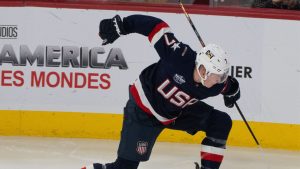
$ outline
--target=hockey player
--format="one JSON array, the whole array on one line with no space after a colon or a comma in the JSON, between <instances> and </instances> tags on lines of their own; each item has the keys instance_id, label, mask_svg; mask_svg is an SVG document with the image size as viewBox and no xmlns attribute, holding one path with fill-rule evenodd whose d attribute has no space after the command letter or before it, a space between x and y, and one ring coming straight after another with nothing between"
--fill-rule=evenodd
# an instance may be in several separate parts
<instances>
[{"instance_id":1,"label":"hockey player","mask_svg":"<svg viewBox=\"0 0 300 169\"><path fill-rule=\"evenodd\" d=\"M103 41L103 45L112 43L122 35L126 35L132 33L137 33L146 36L157 52L160 60L146 68L142 71L138 79L130 86L129 93L130 97L124 109L124 118L117 158L114 162L105 164L95 163L91 166L83 167L83 169L137 169L140 162L148 160L157 137L166 128L185 131L190 134L193 135L199 131L204 131L206 135L201 144L201 169L218 169L223 159L223 153L232 124L230 116L224 112L215 109L201 100L212 96L223 95L225 105L232 108L234 104L240 97L239 83L234 77L228 76L229 64L226 52L218 46L213 44L208 45L197 52L191 49L188 45L178 41L166 23L160 19L151 16L137 15L133 15L123 18L117 15L110 19L105 19L100 22L99 31L99 35Z\"/></svg>"}]
</instances>

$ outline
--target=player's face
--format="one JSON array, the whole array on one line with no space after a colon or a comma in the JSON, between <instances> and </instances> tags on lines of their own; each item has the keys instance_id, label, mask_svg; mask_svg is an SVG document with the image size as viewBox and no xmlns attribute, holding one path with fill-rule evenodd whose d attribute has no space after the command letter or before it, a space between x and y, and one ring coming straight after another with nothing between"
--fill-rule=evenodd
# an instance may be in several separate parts
<instances>
[{"instance_id":1,"label":"player's face","mask_svg":"<svg viewBox=\"0 0 300 169\"><path fill-rule=\"evenodd\" d=\"M219 75L211 73L211 74L208 75L206 79L205 81L204 79L204 86L208 88L209 88L215 85L216 84L222 83L221 82L221 77Z\"/></svg>"},{"instance_id":2,"label":"player's face","mask_svg":"<svg viewBox=\"0 0 300 169\"><path fill-rule=\"evenodd\" d=\"M227 75L225 76L220 75L212 73L208 73L208 75L204 67L200 66L200 68L199 68L197 73L195 68L194 76L194 80L199 83L201 83L201 76L202 78L204 83L203 84L205 87L210 88L216 84L222 83L227 79Z\"/></svg>"}]
</instances>

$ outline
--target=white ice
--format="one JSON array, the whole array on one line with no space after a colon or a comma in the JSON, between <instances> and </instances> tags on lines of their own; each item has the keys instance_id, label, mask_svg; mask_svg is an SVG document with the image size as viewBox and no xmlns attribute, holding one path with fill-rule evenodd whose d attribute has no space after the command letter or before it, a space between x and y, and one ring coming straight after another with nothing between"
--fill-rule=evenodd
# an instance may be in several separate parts
<instances>
[{"instance_id":1,"label":"white ice","mask_svg":"<svg viewBox=\"0 0 300 169\"><path fill-rule=\"evenodd\" d=\"M83 165L95 162L110 162L115 160L118 145L118 141L112 140L88 139L53 138L35 137L14 137L0 136L0 169L80 169ZM225 156L221 169L300 169L300 151L290 151L252 148L228 147ZM200 146L196 144L190 144L168 143L157 142L153 150L152 155L149 161L141 163L139 169L194 169L195 167L193 163L195 161L200 161Z\"/></svg>"}]
</instances>

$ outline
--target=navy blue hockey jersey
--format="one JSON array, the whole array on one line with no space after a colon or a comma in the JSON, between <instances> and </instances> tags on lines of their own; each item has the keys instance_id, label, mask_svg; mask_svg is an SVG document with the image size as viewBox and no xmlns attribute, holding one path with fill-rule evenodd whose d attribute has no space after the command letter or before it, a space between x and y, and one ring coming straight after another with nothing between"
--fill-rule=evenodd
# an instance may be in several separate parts
<instances>
[{"instance_id":1,"label":"navy blue hockey jersey","mask_svg":"<svg viewBox=\"0 0 300 169\"><path fill-rule=\"evenodd\" d=\"M183 109L194 104L198 101L209 97L218 95L224 87L224 84L217 84L210 88L207 88L202 85L195 82L193 78L193 73L195 68L196 52L192 50L189 46L177 40L168 25L168 24L160 19L151 16L137 15L131 15L123 19L125 30L129 33L138 33L148 37L149 40L156 50L160 58L158 62L151 65L143 70L138 78L131 87L130 91L139 107L147 113L156 117L162 124L167 125L174 121L179 116ZM198 113L202 113L200 109Z\"/></svg>"}]
</instances>

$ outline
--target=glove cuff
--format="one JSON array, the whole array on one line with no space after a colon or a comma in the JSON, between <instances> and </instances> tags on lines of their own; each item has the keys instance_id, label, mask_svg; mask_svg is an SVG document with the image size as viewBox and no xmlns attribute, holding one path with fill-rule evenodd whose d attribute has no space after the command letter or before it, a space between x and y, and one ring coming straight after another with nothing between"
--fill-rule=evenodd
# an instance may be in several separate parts
<instances>
[{"instance_id":1,"label":"glove cuff","mask_svg":"<svg viewBox=\"0 0 300 169\"><path fill-rule=\"evenodd\" d=\"M237 94L239 91L239 85L238 81L234 78L232 77L230 75L225 83L225 86L223 90L222 89L221 94L223 94L224 96L228 96L232 97L230 96Z\"/></svg>"},{"instance_id":2,"label":"glove cuff","mask_svg":"<svg viewBox=\"0 0 300 169\"><path fill-rule=\"evenodd\" d=\"M127 34L124 28L123 22L124 23L119 15L116 15L113 19L114 25L116 29L116 31L119 36L124 35L126 35Z\"/></svg>"},{"instance_id":3,"label":"glove cuff","mask_svg":"<svg viewBox=\"0 0 300 169\"><path fill-rule=\"evenodd\" d=\"M229 98L237 95L240 91L239 87L237 91L236 89L236 92L229 94L230 93L226 94L222 94L226 97L230 97Z\"/></svg>"}]
</instances>

